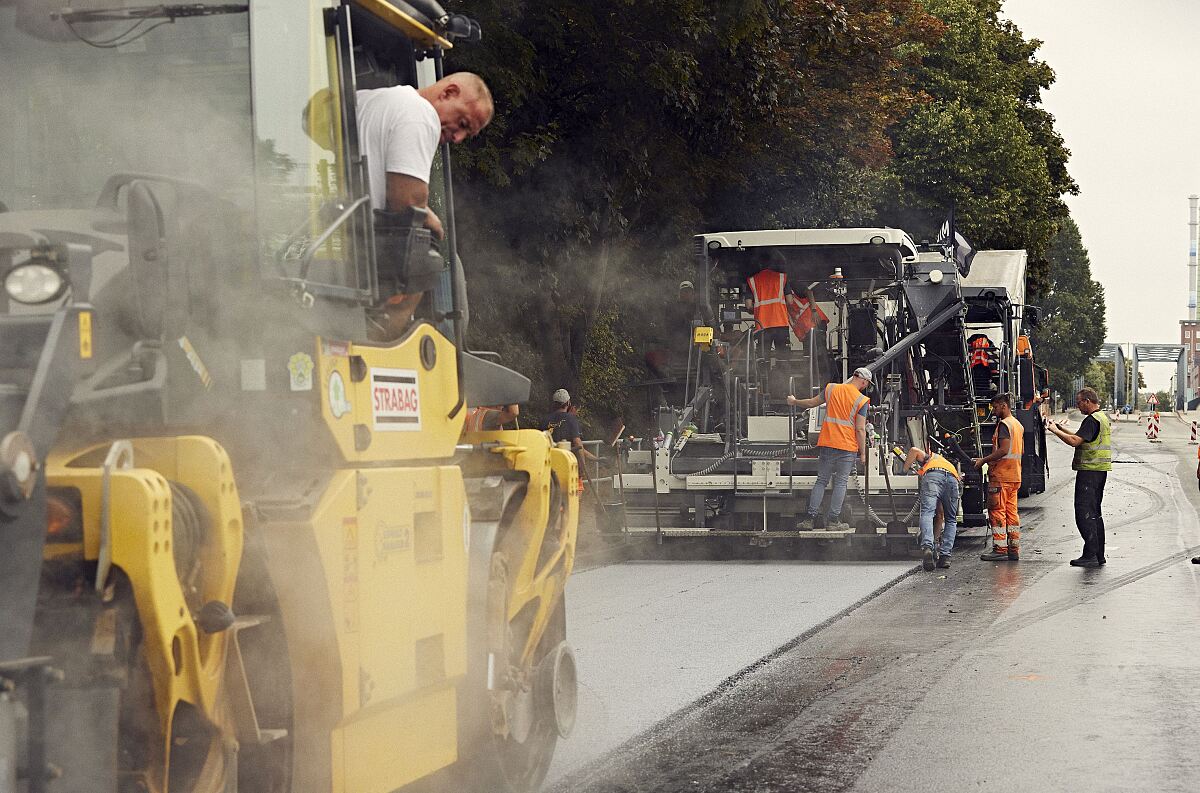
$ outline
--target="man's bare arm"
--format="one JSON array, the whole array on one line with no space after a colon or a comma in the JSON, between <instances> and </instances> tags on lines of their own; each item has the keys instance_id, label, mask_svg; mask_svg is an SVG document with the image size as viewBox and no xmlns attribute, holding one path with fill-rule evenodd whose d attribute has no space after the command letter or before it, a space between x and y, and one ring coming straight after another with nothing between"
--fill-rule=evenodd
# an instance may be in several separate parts
<instances>
[{"instance_id":1,"label":"man's bare arm","mask_svg":"<svg viewBox=\"0 0 1200 793\"><path fill-rule=\"evenodd\" d=\"M997 461L1003 458L1008 454L1011 447L1011 438L1005 437L999 440L995 448L990 454L985 457L973 459L973 464L975 468L979 468L985 463L989 464Z\"/></svg>"},{"instance_id":2,"label":"man's bare arm","mask_svg":"<svg viewBox=\"0 0 1200 793\"><path fill-rule=\"evenodd\" d=\"M1065 443L1073 447L1079 447L1085 443L1084 439L1079 435L1065 431L1059 423L1048 422L1046 426L1056 436Z\"/></svg>"},{"instance_id":3,"label":"man's bare arm","mask_svg":"<svg viewBox=\"0 0 1200 793\"><path fill-rule=\"evenodd\" d=\"M788 405L793 406L797 406L805 409L809 409L824 404L825 400L824 392L814 396L803 399L798 399L792 395L788 395L786 400Z\"/></svg>"},{"instance_id":4,"label":"man's bare arm","mask_svg":"<svg viewBox=\"0 0 1200 793\"><path fill-rule=\"evenodd\" d=\"M427 183L415 177L404 174L387 172L387 206L390 211L399 212L411 206L419 207L427 211L426 225L437 239L442 239L444 235L442 223L436 214L428 205L429 191Z\"/></svg>"}]
</instances>

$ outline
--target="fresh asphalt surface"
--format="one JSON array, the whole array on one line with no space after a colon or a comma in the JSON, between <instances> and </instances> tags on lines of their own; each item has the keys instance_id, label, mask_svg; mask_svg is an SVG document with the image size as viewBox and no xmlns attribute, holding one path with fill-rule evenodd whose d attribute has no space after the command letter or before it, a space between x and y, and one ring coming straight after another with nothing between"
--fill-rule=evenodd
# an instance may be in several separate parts
<instances>
[{"instance_id":1,"label":"fresh asphalt surface","mask_svg":"<svg viewBox=\"0 0 1200 793\"><path fill-rule=\"evenodd\" d=\"M751 563L633 562L593 569L572 576L568 584L569 634L577 659L580 690L578 721L570 740L560 742L547 780L552 781L567 776L714 689L736 673L910 572L911 562L823 564L776 562Z\"/></svg>"},{"instance_id":2,"label":"fresh asphalt surface","mask_svg":"<svg viewBox=\"0 0 1200 793\"><path fill-rule=\"evenodd\" d=\"M1200 567L1188 563L1200 550L1195 452L1185 424L1164 413L1162 443L1152 444L1132 419L1115 425L1116 460L1105 494L1108 565L1097 570L1068 567L1082 545L1073 523L1070 449L1053 438L1048 492L1022 500L1023 542L1021 562L982 563L978 540L959 543L951 569L902 575L912 564L807 565L803 564L628 564L584 573L571 585L572 637L580 658L581 712L577 733L561 744L546 789L584 793L651 791L1196 791L1200 784Z\"/></svg>"}]
</instances>

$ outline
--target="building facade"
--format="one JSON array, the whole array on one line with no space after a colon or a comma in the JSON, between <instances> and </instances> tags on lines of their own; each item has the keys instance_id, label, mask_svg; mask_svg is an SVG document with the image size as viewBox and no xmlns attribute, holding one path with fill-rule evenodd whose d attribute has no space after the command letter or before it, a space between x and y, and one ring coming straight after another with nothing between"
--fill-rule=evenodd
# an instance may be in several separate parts
<instances>
[{"instance_id":1,"label":"building facade","mask_svg":"<svg viewBox=\"0 0 1200 793\"><path fill-rule=\"evenodd\" d=\"M1189 401L1195 398L1200 392L1200 319L1193 319L1189 320L1180 320L1180 344L1185 347L1187 379L1185 399Z\"/></svg>"}]
</instances>

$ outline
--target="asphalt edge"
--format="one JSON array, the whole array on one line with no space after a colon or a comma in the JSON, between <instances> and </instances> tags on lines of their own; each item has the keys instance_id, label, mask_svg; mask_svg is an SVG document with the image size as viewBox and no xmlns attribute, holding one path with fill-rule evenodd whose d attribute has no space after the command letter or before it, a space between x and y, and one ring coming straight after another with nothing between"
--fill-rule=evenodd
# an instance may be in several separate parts
<instances>
[{"instance_id":1,"label":"asphalt edge","mask_svg":"<svg viewBox=\"0 0 1200 793\"><path fill-rule=\"evenodd\" d=\"M628 755L631 749L640 747L671 732L684 719L715 701L729 689L757 671L795 649L818 633L886 592L902 581L921 570L922 564L918 563L881 585L871 592L721 681L712 690L660 719L657 723L628 739L599 757L587 763L576 771L562 777L554 782L549 791L570 791L591 783L593 776L615 756Z\"/></svg>"}]
</instances>

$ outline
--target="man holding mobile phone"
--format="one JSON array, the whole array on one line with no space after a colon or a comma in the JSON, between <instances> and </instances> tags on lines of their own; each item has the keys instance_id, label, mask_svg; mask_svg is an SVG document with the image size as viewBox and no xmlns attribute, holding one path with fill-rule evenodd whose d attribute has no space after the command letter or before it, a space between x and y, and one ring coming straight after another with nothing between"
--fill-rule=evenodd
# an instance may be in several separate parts
<instances>
[{"instance_id":1,"label":"man holding mobile phone","mask_svg":"<svg viewBox=\"0 0 1200 793\"><path fill-rule=\"evenodd\" d=\"M1083 555L1070 561L1071 566L1094 568L1105 564L1104 546L1105 540L1101 506L1108 472L1112 470L1111 425L1107 416L1100 408L1098 395L1094 389L1085 387L1076 394L1076 405L1085 417L1078 430L1073 433L1067 430L1059 423L1046 420L1046 429L1076 450L1071 467L1077 472L1074 502L1076 524L1084 542Z\"/></svg>"}]
</instances>

